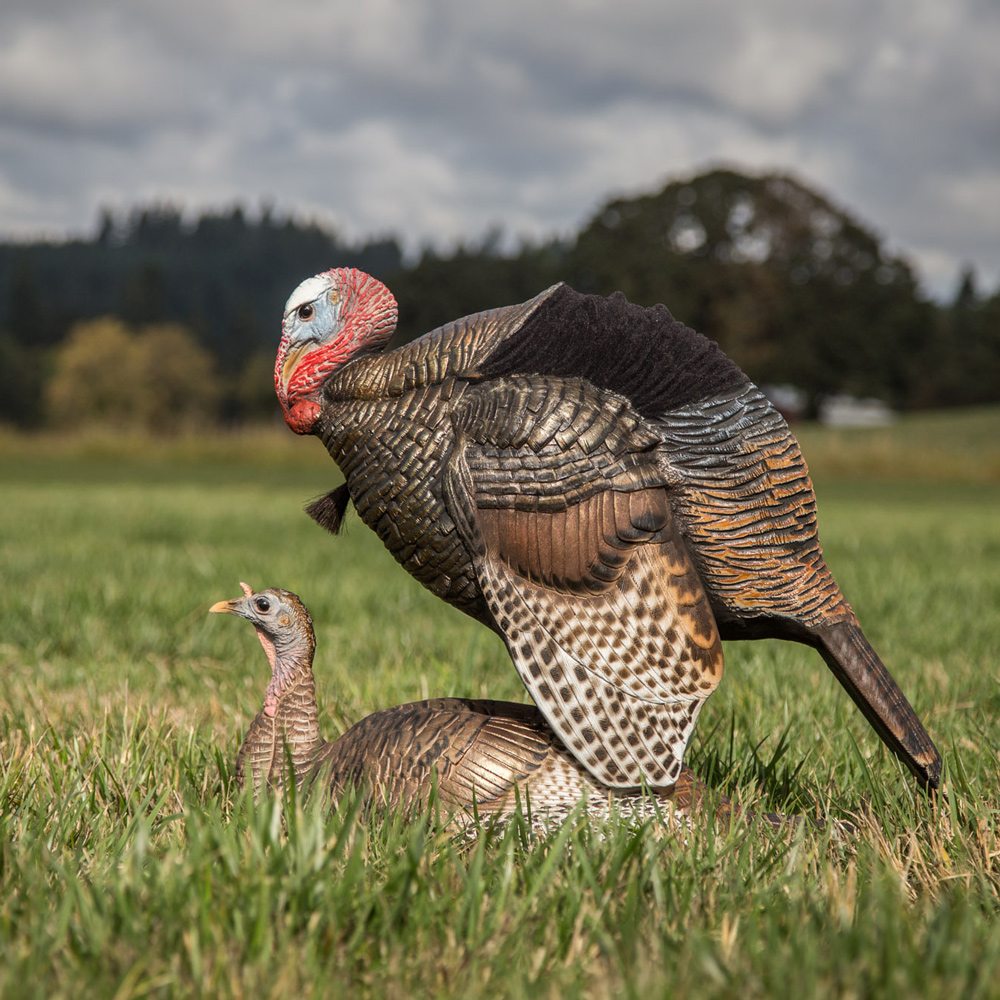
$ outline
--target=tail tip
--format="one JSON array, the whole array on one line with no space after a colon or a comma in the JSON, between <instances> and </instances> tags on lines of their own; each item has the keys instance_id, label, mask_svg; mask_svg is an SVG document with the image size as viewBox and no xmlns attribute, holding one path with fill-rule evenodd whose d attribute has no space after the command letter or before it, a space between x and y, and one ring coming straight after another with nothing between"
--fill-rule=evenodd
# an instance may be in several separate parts
<instances>
[{"instance_id":1,"label":"tail tip","mask_svg":"<svg viewBox=\"0 0 1000 1000\"><path fill-rule=\"evenodd\" d=\"M918 776L925 787L931 791L935 791L939 788L942 766L942 760L938 751L934 750L915 757L915 763L919 766Z\"/></svg>"}]
</instances>

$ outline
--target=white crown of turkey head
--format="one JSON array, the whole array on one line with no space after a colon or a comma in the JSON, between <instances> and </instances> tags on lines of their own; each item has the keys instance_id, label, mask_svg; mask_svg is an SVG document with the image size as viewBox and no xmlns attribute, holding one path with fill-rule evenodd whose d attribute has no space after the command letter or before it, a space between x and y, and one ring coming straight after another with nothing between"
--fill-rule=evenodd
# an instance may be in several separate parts
<instances>
[{"instance_id":1,"label":"white crown of turkey head","mask_svg":"<svg viewBox=\"0 0 1000 1000\"><path fill-rule=\"evenodd\" d=\"M338 268L316 275L302 282L293 292L286 303L274 375L276 391L287 425L298 434L312 433L321 410L319 398L323 383L332 372L360 354L382 350L396 327L397 305L392 293L378 280L354 268Z\"/></svg>"}]
</instances>

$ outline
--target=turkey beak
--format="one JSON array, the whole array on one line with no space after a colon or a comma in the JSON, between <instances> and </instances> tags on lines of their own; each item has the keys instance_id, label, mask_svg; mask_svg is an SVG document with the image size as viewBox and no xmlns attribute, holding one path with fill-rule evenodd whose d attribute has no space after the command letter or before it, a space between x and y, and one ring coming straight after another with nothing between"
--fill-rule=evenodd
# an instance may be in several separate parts
<instances>
[{"instance_id":1,"label":"turkey beak","mask_svg":"<svg viewBox=\"0 0 1000 1000\"><path fill-rule=\"evenodd\" d=\"M313 340L307 340L300 344L291 346L288 351L281 368L281 381L283 389L287 390L291 377L302 358L317 343Z\"/></svg>"},{"instance_id":2,"label":"turkey beak","mask_svg":"<svg viewBox=\"0 0 1000 1000\"><path fill-rule=\"evenodd\" d=\"M218 601L209 608L209 613L226 613L239 615L243 617L248 617L246 601L253 593L252 588L241 580L240 585L243 592L243 597L226 601Z\"/></svg>"}]
</instances>

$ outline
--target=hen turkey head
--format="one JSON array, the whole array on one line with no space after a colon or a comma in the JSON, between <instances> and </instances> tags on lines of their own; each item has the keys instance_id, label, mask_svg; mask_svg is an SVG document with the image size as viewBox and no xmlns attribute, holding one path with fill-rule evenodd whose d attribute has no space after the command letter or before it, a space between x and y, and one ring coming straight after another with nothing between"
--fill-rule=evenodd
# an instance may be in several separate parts
<instances>
[{"instance_id":1,"label":"hen turkey head","mask_svg":"<svg viewBox=\"0 0 1000 1000\"><path fill-rule=\"evenodd\" d=\"M311 616L297 595L279 588L269 588L257 591L241 580L242 598L214 603L209 612L234 614L247 620L253 625L272 670L272 677L265 696L264 713L271 717L275 716L280 699L286 691L290 680L304 663L311 665L315 646L315 635Z\"/></svg>"}]
</instances>

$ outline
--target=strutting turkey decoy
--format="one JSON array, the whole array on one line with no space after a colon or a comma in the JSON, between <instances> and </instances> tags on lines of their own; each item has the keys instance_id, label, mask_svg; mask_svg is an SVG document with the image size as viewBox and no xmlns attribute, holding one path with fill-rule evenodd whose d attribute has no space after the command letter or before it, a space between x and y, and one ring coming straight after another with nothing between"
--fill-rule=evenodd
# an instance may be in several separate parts
<instances>
[{"instance_id":1,"label":"strutting turkey decoy","mask_svg":"<svg viewBox=\"0 0 1000 1000\"><path fill-rule=\"evenodd\" d=\"M442 698L401 705L369 715L332 743L319 734L313 665L315 638L310 613L295 594L275 587L256 591L242 582L243 597L214 604L210 611L232 613L247 619L254 627L273 671L261 710L252 721L237 755L236 778L240 787L249 781L255 791L283 785L289 761L297 783L325 782L336 798L348 785L366 792L368 802L410 809L426 806L435 787L439 801L461 826L474 815L505 820L520 807L535 828L544 829L565 819L581 803L590 816L603 819L614 813L631 820L657 817L667 822L687 821L701 800L702 785L686 767L673 787L650 795L638 790L615 791L602 786L565 750L534 706L507 702ZM731 804L721 796L717 814L723 819L733 816ZM782 818L767 814L766 821L776 826Z\"/></svg>"},{"instance_id":2,"label":"strutting turkey decoy","mask_svg":"<svg viewBox=\"0 0 1000 1000\"><path fill-rule=\"evenodd\" d=\"M779 412L716 344L675 320L664 306L639 307L617 294L605 299L556 284L529 301L460 318L394 351L384 350L396 324L396 300L382 283L358 270L343 267L300 283L286 303L274 382L287 424L296 432L320 437L347 481L309 509L314 519L336 533L349 500L401 564L432 592L500 633L535 703L560 739L597 780L611 787L666 786L676 780L700 707L722 677L721 639L786 638L815 646L884 742L927 787L938 786L941 758L914 711L869 642L824 561L818 540L814 491L797 443Z\"/></svg>"}]
</instances>

